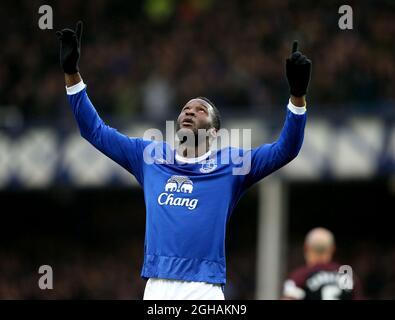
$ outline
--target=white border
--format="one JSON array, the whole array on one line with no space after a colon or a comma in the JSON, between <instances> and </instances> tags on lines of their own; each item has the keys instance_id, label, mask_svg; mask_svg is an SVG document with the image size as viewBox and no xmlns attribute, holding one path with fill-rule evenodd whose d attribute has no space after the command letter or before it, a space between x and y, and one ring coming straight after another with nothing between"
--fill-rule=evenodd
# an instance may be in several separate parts
<instances>
[{"instance_id":1,"label":"white border","mask_svg":"<svg viewBox=\"0 0 395 320\"><path fill-rule=\"evenodd\" d=\"M206 158L210 156L211 152L211 150L210 150L204 154L203 155L196 158L188 158L180 156L176 151L175 159L180 162L191 164L193 163L197 163L201 161L206 159Z\"/></svg>"}]
</instances>

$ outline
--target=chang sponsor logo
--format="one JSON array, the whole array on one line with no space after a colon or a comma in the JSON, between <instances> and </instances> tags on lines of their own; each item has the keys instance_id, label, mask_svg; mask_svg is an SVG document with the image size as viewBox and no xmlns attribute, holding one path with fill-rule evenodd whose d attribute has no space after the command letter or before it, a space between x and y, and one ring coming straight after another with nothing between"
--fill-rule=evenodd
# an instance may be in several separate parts
<instances>
[{"instance_id":1,"label":"chang sponsor logo","mask_svg":"<svg viewBox=\"0 0 395 320\"><path fill-rule=\"evenodd\" d=\"M174 175L168 179L165 188L165 192L161 193L158 197L158 204L161 205L178 206L182 206L186 207L190 210L194 210L198 203L198 199L194 199L189 197L178 196L174 193L191 194L193 191L193 182L189 178L185 176L180 176Z\"/></svg>"}]
</instances>

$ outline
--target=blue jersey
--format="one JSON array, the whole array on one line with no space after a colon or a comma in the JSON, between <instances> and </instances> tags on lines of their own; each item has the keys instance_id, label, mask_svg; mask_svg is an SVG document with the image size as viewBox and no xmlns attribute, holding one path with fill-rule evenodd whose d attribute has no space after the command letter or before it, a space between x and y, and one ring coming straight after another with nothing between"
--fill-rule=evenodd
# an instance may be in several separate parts
<instances>
[{"instance_id":1,"label":"blue jersey","mask_svg":"<svg viewBox=\"0 0 395 320\"><path fill-rule=\"evenodd\" d=\"M285 123L279 138L276 142L248 150L239 149L230 147L210 152L196 159L187 159L180 157L165 143L161 144L162 158L157 157L154 162L145 160L144 152L159 143L139 138L131 138L106 125L99 116L87 95L85 85L81 83L75 86L77 90L68 91L68 98L82 135L86 139L99 150L133 174L144 190L144 197L146 208L146 223L143 266L141 276L145 278L161 278L224 284L226 280L225 242L226 225L232 212L243 193L253 184L286 164L296 157L302 145L306 116L305 112L295 113L288 108ZM249 159L249 167L245 174L234 174L235 167L240 166L240 161L223 161L223 159L234 159L235 155Z\"/></svg>"}]
</instances>

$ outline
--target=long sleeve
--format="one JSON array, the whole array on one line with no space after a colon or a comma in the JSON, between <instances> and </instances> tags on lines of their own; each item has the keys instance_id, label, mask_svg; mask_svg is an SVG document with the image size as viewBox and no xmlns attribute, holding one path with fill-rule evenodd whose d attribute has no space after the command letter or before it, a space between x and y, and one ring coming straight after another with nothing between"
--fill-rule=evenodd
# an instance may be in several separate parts
<instances>
[{"instance_id":1,"label":"long sleeve","mask_svg":"<svg viewBox=\"0 0 395 320\"><path fill-rule=\"evenodd\" d=\"M144 140L141 138L131 138L106 125L100 117L95 109L86 92L86 85L82 82L67 88L67 96L82 136L101 152L113 160L134 175L142 186L143 180L143 172L142 168L143 160L143 153L144 149L151 141Z\"/></svg>"},{"instance_id":2,"label":"long sleeve","mask_svg":"<svg viewBox=\"0 0 395 320\"><path fill-rule=\"evenodd\" d=\"M249 173L246 176L246 187L250 186L256 182L287 164L297 156L301 148L303 142L306 119L306 111L305 107L296 107L289 102L287 109L285 122L278 140L270 144L265 144L251 150L250 155L251 165Z\"/></svg>"}]
</instances>

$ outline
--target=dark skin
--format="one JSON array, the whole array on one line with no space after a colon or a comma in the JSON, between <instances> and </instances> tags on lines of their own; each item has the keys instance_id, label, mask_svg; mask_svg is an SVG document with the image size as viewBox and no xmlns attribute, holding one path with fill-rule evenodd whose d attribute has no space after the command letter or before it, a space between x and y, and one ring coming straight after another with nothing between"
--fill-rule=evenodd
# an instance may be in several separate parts
<instances>
[{"instance_id":1,"label":"dark skin","mask_svg":"<svg viewBox=\"0 0 395 320\"><path fill-rule=\"evenodd\" d=\"M177 121L177 130L184 131L192 130L193 134L197 137L198 129L211 129L214 136L217 131L212 125L212 108L207 102L201 99L192 99L184 106L179 115ZM207 137L200 145L196 144L189 146L185 144L181 144L178 152L181 156L188 157L198 157L206 153L210 148L209 138ZM78 72L74 74L65 74L65 81L67 88L77 84L82 81L81 74ZM291 95L290 98L292 104L298 107L302 107L306 105L306 101L305 96L297 97Z\"/></svg>"},{"instance_id":2,"label":"dark skin","mask_svg":"<svg viewBox=\"0 0 395 320\"><path fill-rule=\"evenodd\" d=\"M206 134L208 129L212 129L211 134L214 135L217 131L212 125L213 111L209 103L201 99L196 98L189 101L182 109L177 120L177 129L179 137L189 131L190 136L194 138L193 143L188 144L188 141L184 143L181 143L180 148L177 150L180 155L186 157L197 157L207 152L210 147L210 140L208 135L205 139L201 139L200 145L198 139L199 129L205 129L203 133Z\"/></svg>"},{"instance_id":3,"label":"dark skin","mask_svg":"<svg viewBox=\"0 0 395 320\"><path fill-rule=\"evenodd\" d=\"M178 117L177 122L179 129L187 128L193 130L195 134L199 128L207 129L212 127L212 119L211 113L212 113L210 105L205 101L201 99L192 99L182 108L181 112Z\"/></svg>"}]
</instances>

